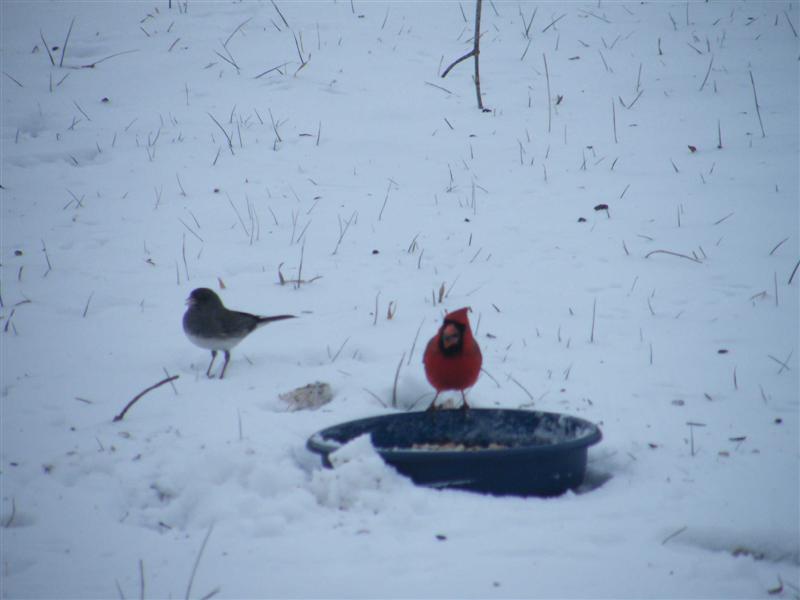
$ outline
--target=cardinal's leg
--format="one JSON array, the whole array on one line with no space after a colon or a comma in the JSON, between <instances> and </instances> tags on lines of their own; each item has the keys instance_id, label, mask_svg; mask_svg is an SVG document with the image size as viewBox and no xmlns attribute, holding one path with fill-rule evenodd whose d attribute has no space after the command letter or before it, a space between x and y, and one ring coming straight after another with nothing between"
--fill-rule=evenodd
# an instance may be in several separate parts
<instances>
[{"instance_id":1,"label":"cardinal's leg","mask_svg":"<svg viewBox=\"0 0 800 600\"><path fill-rule=\"evenodd\" d=\"M438 410L437 409L435 405L438 398L440 392L438 390L437 392L428 408L427 407L427 412L432 412L436 410Z\"/></svg>"}]
</instances>

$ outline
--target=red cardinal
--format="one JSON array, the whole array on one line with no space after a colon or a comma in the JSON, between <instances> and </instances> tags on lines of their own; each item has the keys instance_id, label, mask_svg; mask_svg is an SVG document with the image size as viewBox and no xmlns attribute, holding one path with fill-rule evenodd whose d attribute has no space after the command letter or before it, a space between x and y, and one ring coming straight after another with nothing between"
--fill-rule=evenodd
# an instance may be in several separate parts
<instances>
[{"instance_id":1,"label":"red cardinal","mask_svg":"<svg viewBox=\"0 0 800 600\"><path fill-rule=\"evenodd\" d=\"M479 376L482 363L482 355L478 344L474 338L470 326L467 313L470 308L461 308L446 315L443 323L436 335L428 342L423 359L427 379L437 392L428 410L434 410L439 393L446 390L461 390L464 410L468 408L464 390L474 385Z\"/></svg>"}]
</instances>

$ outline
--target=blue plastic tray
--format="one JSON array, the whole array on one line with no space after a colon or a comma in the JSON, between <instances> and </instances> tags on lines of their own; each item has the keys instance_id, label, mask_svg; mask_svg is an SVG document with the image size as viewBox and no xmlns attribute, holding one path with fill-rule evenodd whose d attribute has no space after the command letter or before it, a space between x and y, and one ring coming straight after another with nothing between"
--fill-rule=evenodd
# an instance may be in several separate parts
<instances>
[{"instance_id":1,"label":"blue plastic tray","mask_svg":"<svg viewBox=\"0 0 800 600\"><path fill-rule=\"evenodd\" d=\"M307 448L321 455L326 466L331 466L329 455L346 443L364 434L370 434L373 445L384 461L418 484L442 488L457 488L498 495L551 496L560 494L581 484L585 475L588 447L599 442L603 436L597 426L583 419L563 414L534 411L498 409L471 409L400 413L356 420L329 427L309 437Z\"/></svg>"}]
</instances>

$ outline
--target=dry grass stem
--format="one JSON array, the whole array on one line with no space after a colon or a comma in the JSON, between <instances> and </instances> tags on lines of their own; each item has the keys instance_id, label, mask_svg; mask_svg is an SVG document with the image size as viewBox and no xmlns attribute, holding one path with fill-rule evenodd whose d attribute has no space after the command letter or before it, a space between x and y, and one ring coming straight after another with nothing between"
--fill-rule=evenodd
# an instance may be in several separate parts
<instances>
[{"instance_id":1,"label":"dry grass stem","mask_svg":"<svg viewBox=\"0 0 800 600\"><path fill-rule=\"evenodd\" d=\"M214 116L209 112L207 113L212 120L223 133L227 141L229 149L232 155L234 155L232 138L224 128Z\"/></svg>"},{"instance_id":2,"label":"dry grass stem","mask_svg":"<svg viewBox=\"0 0 800 600\"><path fill-rule=\"evenodd\" d=\"M50 50L50 48L43 35L43 33L40 29L40 37L42 41L44 47L47 53L52 66L55 66L55 61L53 56Z\"/></svg>"},{"instance_id":3,"label":"dry grass stem","mask_svg":"<svg viewBox=\"0 0 800 600\"><path fill-rule=\"evenodd\" d=\"M645 255L645 258L649 258L651 256L655 254L665 254L678 257L684 258L692 261L698 263L702 263L698 258L679 253L666 250L654 250Z\"/></svg>"},{"instance_id":4,"label":"dry grass stem","mask_svg":"<svg viewBox=\"0 0 800 600\"><path fill-rule=\"evenodd\" d=\"M797 273L798 269L800 266L800 260L798 260L798 261L795 265L794 269L793 269L789 278L787 282L787 285L791 285L795 275Z\"/></svg>"},{"instance_id":5,"label":"dry grass stem","mask_svg":"<svg viewBox=\"0 0 800 600\"><path fill-rule=\"evenodd\" d=\"M403 353L398 363L395 374L393 383L392 396L391 404L393 408L397 408L398 404L397 390L398 384L399 374L401 370L402 365L405 358L405 353Z\"/></svg>"},{"instance_id":6,"label":"dry grass stem","mask_svg":"<svg viewBox=\"0 0 800 600\"><path fill-rule=\"evenodd\" d=\"M426 319L423 318L417 330L410 350L408 356L408 360L407 365L410 365L411 361L421 329Z\"/></svg>"},{"instance_id":7,"label":"dry grass stem","mask_svg":"<svg viewBox=\"0 0 800 600\"><path fill-rule=\"evenodd\" d=\"M769 253L771 257L778 249L782 245L790 238L787 237L782 240L776 245L773 248Z\"/></svg>"},{"instance_id":8,"label":"dry grass stem","mask_svg":"<svg viewBox=\"0 0 800 600\"><path fill-rule=\"evenodd\" d=\"M88 314L89 306L93 296L94 292L91 292L86 302L85 307L82 314L82 318L86 318L87 314Z\"/></svg>"},{"instance_id":9,"label":"dry grass stem","mask_svg":"<svg viewBox=\"0 0 800 600\"><path fill-rule=\"evenodd\" d=\"M707 82L709 76L711 72L714 60L714 58L712 54L709 64L708 68L702 83L699 89L702 92Z\"/></svg>"},{"instance_id":10,"label":"dry grass stem","mask_svg":"<svg viewBox=\"0 0 800 600\"><path fill-rule=\"evenodd\" d=\"M71 21L64 43L62 47L62 51L59 63L59 67L63 67L67 47L72 30L75 22L75 17Z\"/></svg>"},{"instance_id":11,"label":"dry grass stem","mask_svg":"<svg viewBox=\"0 0 800 600\"><path fill-rule=\"evenodd\" d=\"M543 53L543 59L546 78L547 105L548 107L548 134L551 133L552 127L552 105L550 83L548 63L547 64L546 54ZM545 177L546 180L546 174Z\"/></svg>"},{"instance_id":12,"label":"dry grass stem","mask_svg":"<svg viewBox=\"0 0 800 600\"><path fill-rule=\"evenodd\" d=\"M520 388L528 396L531 401L529 405L533 405L535 398L528 389L515 378L509 374L508 378Z\"/></svg>"},{"instance_id":13,"label":"dry grass stem","mask_svg":"<svg viewBox=\"0 0 800 600\"><path fill-rule=\"evenodd\" d=\"M689 526L683 526L668 536L662 541L662 545L664 545L668 542L687 530Z\"/></svg>"},{"instance_id":14,"label":"dry grass stem","mask_svg":"<svg viewBox=\"0 0 800 600\"><path fill-rule=\"evenodd\" d=\"M25 86L16 79L9 74L3 70L3 74L21 88L25 88L23 87Z\"/></svg>"},{"instance_id":15,"label":"dry grass stem","mask_svg":"<svg viewBox=\"0 0 800 600\"><path fill-rule=\"evenodd\" d=\"M201 559L214 526L212 524L209 528L202 543L197 556L193 565L192 571L187 586L185 596L185 600L189 600L194 579Z\"/></svg>"},{"instance_id":16,"label":"dry grass stem","mask_svg":"<svg viewBox=\"0 0 800 600\"><path fill-rule=\"evenodd\" d=\"M762 134L762 138L766 137L762 119L760 111L760 107L757 96L756 88L752 71L753 70L749 70L749 75L753 91L756 110L761 131Z\"/></svg>"},{"instance_id":17,"label":"dry grass stem","mask_svg":"<svg viewBox=\"0 0 800 600\"><path fill-rule=\"evenodd\" d=\"M331 358L331 363L334 363L339 356L342 351L349 340L351 338L348 336L343 342L337 351Z\"/></svg>"}]
</instances>

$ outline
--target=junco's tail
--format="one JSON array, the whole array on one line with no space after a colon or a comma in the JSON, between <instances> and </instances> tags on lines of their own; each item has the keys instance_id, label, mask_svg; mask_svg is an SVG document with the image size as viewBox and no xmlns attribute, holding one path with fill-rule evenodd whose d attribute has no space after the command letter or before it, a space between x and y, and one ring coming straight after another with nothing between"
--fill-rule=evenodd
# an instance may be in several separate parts
<instances>
[{"instance_id":1,"label":"junco's tail","mask_svg":"<svg viewBox=\"0 0 800 600\"><path fill-rule=\"evenodd\" d=\"M283 320L287 319L296 318L296 315L279 315L275 316L258 316L257 326L262 326L275 321Z\"/></svg>"}]
</instances>

